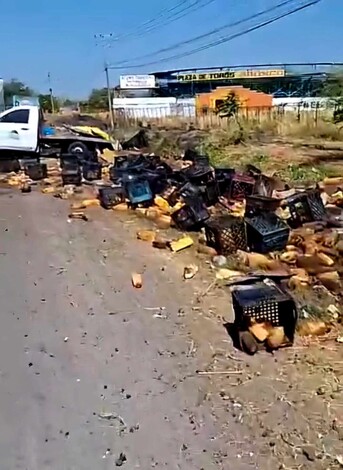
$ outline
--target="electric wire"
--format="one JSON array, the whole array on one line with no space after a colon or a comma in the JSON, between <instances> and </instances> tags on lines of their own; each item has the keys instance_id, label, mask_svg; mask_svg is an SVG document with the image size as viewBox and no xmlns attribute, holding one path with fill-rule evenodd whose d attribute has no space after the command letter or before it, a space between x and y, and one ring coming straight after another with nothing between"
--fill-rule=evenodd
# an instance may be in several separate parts
<instances>
[{"instance_id":1,"label":"electric wire","mask_svg":"<svg viewBox=\"0 0 343 470\"><path fill-rule=\"evenodd\" d=\"M266 20L258 24L251 27L245 29L234 34L217 39L217 40L183 53L174 55L167 57L162 58L158 60L150 62L125 66L119 66L109 65L109 68L114 69L130 69L146 67L147 66L159 64L167 61L180 59L214 47L250 33L257 30L269 25L279 20L287 17L310 7L318 3L323 0L312 0L306 2L301 5L295 6L288 11ZM293 0L288 0L289 5Z\"/></svg>"},{"instance_id":2,"label":"electric wire","mask_svg":"<svg viewBox=\"0 0 343 470\"><path fill-rule=\"evenodd\" d=\"M167 47L158 50L138 57L132 58L128 60L115 62L111 65L123 65L134 61L143 59L158 55L173 50L178 49L190 44L200 41L220 32L224 31L226 29L235 27L243 24L249 21L259 18L265 14L276 10L283 6L288 5L295 0L284 0L284 1L274 6L234 22L228 23L222 26L216 28L206 33L197 36L187 40L179 42Z\"/></svg>"},{"instance_id":3,"label":"electric wire","mask_svg":"<svg viewBox=\"0 0 343 470\"><path fill-rule=\"evenodd\" d=\"M107 47L116 42L121 41L124 39L132 39L139 38L156 30L173 23L211 4L217 0L192 0L189 4L189 0L182 0L176 5L174 7L162 10L156 17L150 19L127 32L116 36L112 33L95 35L95 39L100 39Z\"/></svg>"}]
</instances>

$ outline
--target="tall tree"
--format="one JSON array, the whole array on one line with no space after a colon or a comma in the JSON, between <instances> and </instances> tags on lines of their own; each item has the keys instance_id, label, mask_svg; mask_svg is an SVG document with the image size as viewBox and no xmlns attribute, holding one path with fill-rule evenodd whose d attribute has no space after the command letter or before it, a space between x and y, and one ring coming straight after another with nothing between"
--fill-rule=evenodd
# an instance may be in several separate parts
<instances>
[{"instance_id":1,"label":"tall tree","mask_svg":"<svg viewBox=\"0 0 343 470\"><path fill-rule=\"evenodd\" d=\"M7 103L13 98L11 97L15 95L22 96L32 96L35 94L33 90L24 83L14 78L9 81L10 82L5 82L4 85L4 97L5 103Z\"/></svg>"},{"instance_id":2,"label":"tall tree","mask_svg":"<svg viewBox=\"0 0 343 470\"><path fill-rule=\"evenodd\" d=\"M93 89L90 95L88 100L88 104L90 108L99 109L107 109L108 107L108 93L107 88L103 88L101 89Z\"/></svg>"}]
</instances>

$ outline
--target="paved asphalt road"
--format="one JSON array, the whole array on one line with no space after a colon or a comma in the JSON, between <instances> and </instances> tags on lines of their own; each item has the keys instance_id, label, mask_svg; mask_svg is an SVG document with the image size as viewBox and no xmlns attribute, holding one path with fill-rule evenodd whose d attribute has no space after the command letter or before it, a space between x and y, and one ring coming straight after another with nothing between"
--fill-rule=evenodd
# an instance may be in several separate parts
<instances>
[{"instance_id":1,"label":"paved asphalt road","mask_svg":"<svg viewBox=\"0 0 343 470\"><path fill-rule=\"evenodd\" d=\"M177 470L209 470L223 468L216 460L219 444L209 411L199 398L199 377L194 377L196 359L187 356L189 341L182 332L182 320L177 312L192 295L192 284L185 284L171 261L163 271L163 256L135 239L115 214L97 210L94 219L87 223L80 221L67 222L68 203L35 192L24 195L15 190L0 189L0 292L1 314L0 369L0 470L81 470L112 469L120 465L128 470L158 468ZM136 291L130 283L131 271L144 271L144 288ZM145 309L164 305L161 318L156 318L157 311Z\"/></svg>"}]
</instances>

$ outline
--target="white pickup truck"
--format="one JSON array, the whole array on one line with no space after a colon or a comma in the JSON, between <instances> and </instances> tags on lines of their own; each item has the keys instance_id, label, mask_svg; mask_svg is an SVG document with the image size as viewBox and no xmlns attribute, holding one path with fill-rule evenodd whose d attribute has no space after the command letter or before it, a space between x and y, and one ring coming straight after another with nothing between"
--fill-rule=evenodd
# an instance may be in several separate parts
<instances>
[{"instance_id":1,"label":"white pickup truck","mask_svg":"<svg viewBox=\"0 0 343 470\"><path fill-rule=\"evenodd\" d=\"M34 156L58 156L61 154L77 152L84 153L88 151L94 152L97 149L102 152L105 148L113 149L113 143L100 138L82 136L71 133L67 133L59 135L43 136L42 132L44 123L44 118L41 109L35 106L18 106L5 111L0 114L0 159L19 158Z\"/></svg>"}]
</instances>

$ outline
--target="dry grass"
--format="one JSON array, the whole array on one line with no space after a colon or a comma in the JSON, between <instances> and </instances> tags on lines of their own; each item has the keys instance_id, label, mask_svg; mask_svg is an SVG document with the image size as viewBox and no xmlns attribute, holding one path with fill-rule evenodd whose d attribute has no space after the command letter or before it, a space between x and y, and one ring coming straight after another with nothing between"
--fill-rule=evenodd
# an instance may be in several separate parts
<instances>
[{"instance_id":1,"label":"dry grass","mask_svg":"<svg viewBox=\"0 0 343 470\"><path fill-rule=\"evenodd\" d=\"M217 129L222 129L232 133L232 128L237 130L237 122L240 123L239 129L243 132L245 137L252 134L256 136L260 135L269 134L283 136L323 138L331 140L343 140L343 133L339 126L332 123L332 117L325 112L317 113L309 111L305 111L298 113L289 111L282 113L277 109L265 110L259 109L242 109L237 116L237 121L230 119L220 117L213 113L201 116L177 116L142 118L128 117L120 116L116 118L118 126L126 128L134 127L141 122L145 124L149 123L153 127L179 130L184 131L188 129L210 130Z\"/></svg>"}]
</instances>

